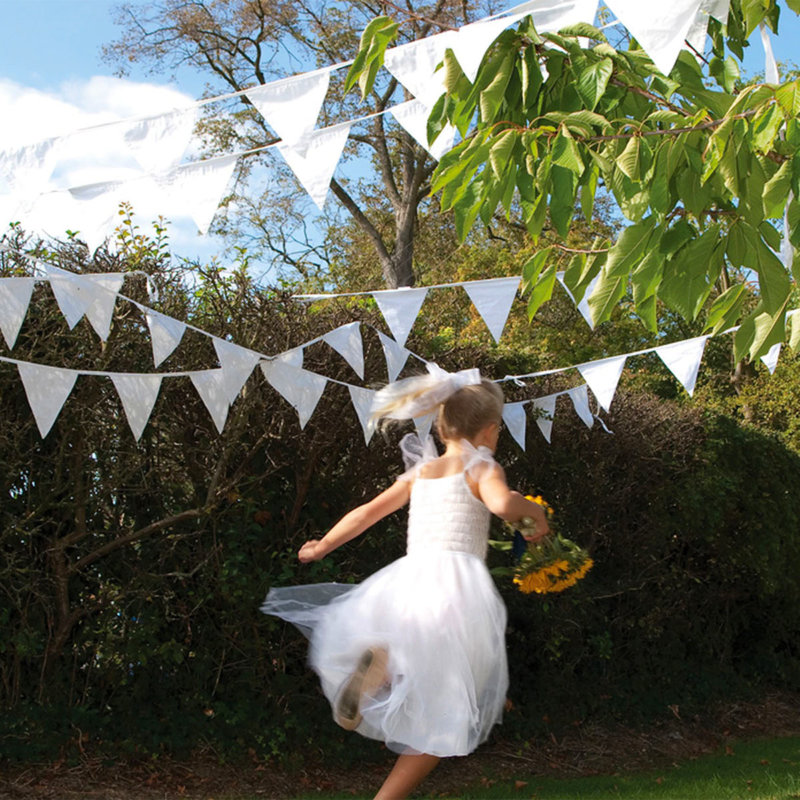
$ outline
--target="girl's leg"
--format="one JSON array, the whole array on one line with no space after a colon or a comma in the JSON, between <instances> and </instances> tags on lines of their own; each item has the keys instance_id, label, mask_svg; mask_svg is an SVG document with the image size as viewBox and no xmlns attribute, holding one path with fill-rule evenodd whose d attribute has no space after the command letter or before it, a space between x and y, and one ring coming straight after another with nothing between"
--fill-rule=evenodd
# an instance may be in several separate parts
<instances>
[{"instance_id":1,"label":"girl's leg","mask_svg":"<svg viewBox=\"0 0 800 800\"><path fill-rule=\"evenodd\" d=\"M414 755L404 754L399 756L393 768L379 791L375 796L374 800L402 800L432 771L439 761L439 757L426 754L420 754Z\"/></svg>"}]
</instances>

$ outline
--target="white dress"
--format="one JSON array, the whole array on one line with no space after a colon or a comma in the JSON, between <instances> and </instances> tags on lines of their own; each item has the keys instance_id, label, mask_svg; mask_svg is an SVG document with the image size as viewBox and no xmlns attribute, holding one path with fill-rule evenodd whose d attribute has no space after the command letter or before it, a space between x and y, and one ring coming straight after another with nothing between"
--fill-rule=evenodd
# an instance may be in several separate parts
<instances>
[{"instance_id":1,"label":"white dress","mask_svg":"<svg viewBox=\"0 0 800 800\"><path fill-rule=\"evenodd\" d=\"M400 479L412 480L406 555L354 586L332 583L271 589L261 610L296 624L310 639L309 663L321 679L322 689L332 705L368 647L384 647L388 652L389 682L361 703L362 720L356 730L365 736L385 742L390 749L402 753L425 753L438 756L466 755L486 739L493 725L501 721L508 683L505 643L506 610L485 564L490 512L471 492L465 474L493 462L488 448L472 449L462 472L442 478L421 478L417 473L431 453Z\"/></svg>"}]
</instances>

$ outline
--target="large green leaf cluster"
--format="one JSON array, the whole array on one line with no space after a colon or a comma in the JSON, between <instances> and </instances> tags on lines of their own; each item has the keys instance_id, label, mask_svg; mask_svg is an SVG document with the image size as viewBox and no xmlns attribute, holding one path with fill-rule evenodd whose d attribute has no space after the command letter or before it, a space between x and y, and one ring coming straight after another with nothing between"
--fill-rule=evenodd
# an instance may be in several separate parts
<instances>
[{"instance_id":1,"label":"large green leaf cluster","mask_svg":"<svg viewBox=\"0 0 800 800\"><path fill-rule=\"evenodd\" d=\"M800 80L791 80L781 85L741 84L738 62L747 38L762 21L777 30L779 7L775 4L733 0L726 29L711 19L712 56L703 69L691 52L683 50L669 76L662 75L636 41L614 47L602 31L585 23L556 34L538 34L530 19L501 34L488 51L473 83L467 79L450 50L442 62L447 90L432 111L427 130L431 140L450 122L464 139L441 159L432 179L432 192L439 192L442 208L453 212L458 235L463 239L478 219L488 224L498 212L519 216L535 243L547 222L565 239L579 213L590 219L599 187L611 194L628 225L616 240L602 240L573 259L565 282L578 300L597 277L590 304L597 323L609 319L615 306L630 290L638 316L651 331L657 330L658 300L690 321L704 313L706 330L716 333L742 321L734 343L737 357L756 358L785 336L787 301L799 269L793 259L788 270L779 257L784 211L791 252L800 245L800 159ZM531 258L524 270L532 317L553 292L556 266L547 247ZM747 309L745 278L758 280L758 305ZM361 51L375 42L366 32Z\"/></svg>"}]
</instances>

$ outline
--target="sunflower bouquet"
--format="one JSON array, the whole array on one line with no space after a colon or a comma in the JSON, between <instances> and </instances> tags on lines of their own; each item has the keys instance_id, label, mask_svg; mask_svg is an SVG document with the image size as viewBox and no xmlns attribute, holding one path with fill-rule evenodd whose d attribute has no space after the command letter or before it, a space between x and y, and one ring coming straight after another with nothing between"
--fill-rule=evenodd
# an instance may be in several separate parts
<instances>
[{"instance_id":1,"label":"sunflower bouquet","mask_svg":"<svg viewBox=\"0 0 800 800\"><path fill-rule=\"evenodd\" d=\"M593 566L593 562L586 551L574 542L562 536L555 528L553 520L555 510L540 496L535 497L528 495L527 499L536 503L542 507L546 515L551 531L550 535L536 542L525 542L525 537L535 534L535 524L532 518L526 517L515 523L506 523L514 532L515 541L512 549L518 560L513 572L513 581L523 593L527 594L535 592L541 594L563 591L581 580Z\"/></svg>"}]
</instances>

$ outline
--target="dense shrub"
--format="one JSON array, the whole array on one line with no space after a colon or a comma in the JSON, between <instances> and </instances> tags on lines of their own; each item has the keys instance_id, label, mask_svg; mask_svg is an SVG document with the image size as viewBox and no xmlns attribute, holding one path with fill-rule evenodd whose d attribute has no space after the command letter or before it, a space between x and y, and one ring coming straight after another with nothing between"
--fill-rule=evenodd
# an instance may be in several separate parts
<instances>
[{"instance_id":1,"label":"dense shrub","mask_svg":"<svg viewBox=\"0 0 800 800\"><path fill-rule=\"evenodd\" d=\"M396 444L402 430L376 437L367 449L345 387L330 383L316 413L302 432L293 409L255 372L233 407L221 437L188 380L167 380L140 444L133 442L111 382L82 376L49 436L40 438L14 367L0 366L0 622L0 751L7 758L32 759L97 749L107 753L180 753L209 744L220 757L281 756L320 750L342 759L364 758L380 749L356 737L341 738L305 660L305 642L294 629L257 611L270 586L321 580L358 580L403 553L403 513L319 564L301 568L293 555L299 544L382 487L401 469ZM543 728L589 717L661 715L668 705L697 706L716 698L771 686L798 686L800 663L800 542L798 534L800 459L776 440L728 420L642 394L619 394L607 423L614 434L583 427L566 408L559 411L552 446L545 446L532 423L527 454L504 433L499 453L514 486L541 491L557 509L565 531L590 548L597 564L583 584L555 598L524 597L502 583L510 617L508 641L514 706L502 734L527 738ZM371 310L344 306L310 312L277 292L258 290L245 276L204 271L189 286L153 253L144 253L142 266L161 283L160 310L269 354L303 343L353 318L370 319ZM85 321L69 332L46 287L38 287L14 357L85 369L153 370L142 315L119 303L110 342L101 346ZM217 366L209 340L190 331L163 370L198 369ZM306 349L307 367L354 383L350 368L320 343ZM489 374L505 374L474 346L439 353L443 367L478 364ZM130 265L100 253L90 265L69 248L58 257L75 270L114 271ZM379 343L366 336L367 375L385 374ZM5 274L25 274L31 265L21 255L6 261ZM125 291L148 304L143 284Z\"/></svg>"}]
</instances>

